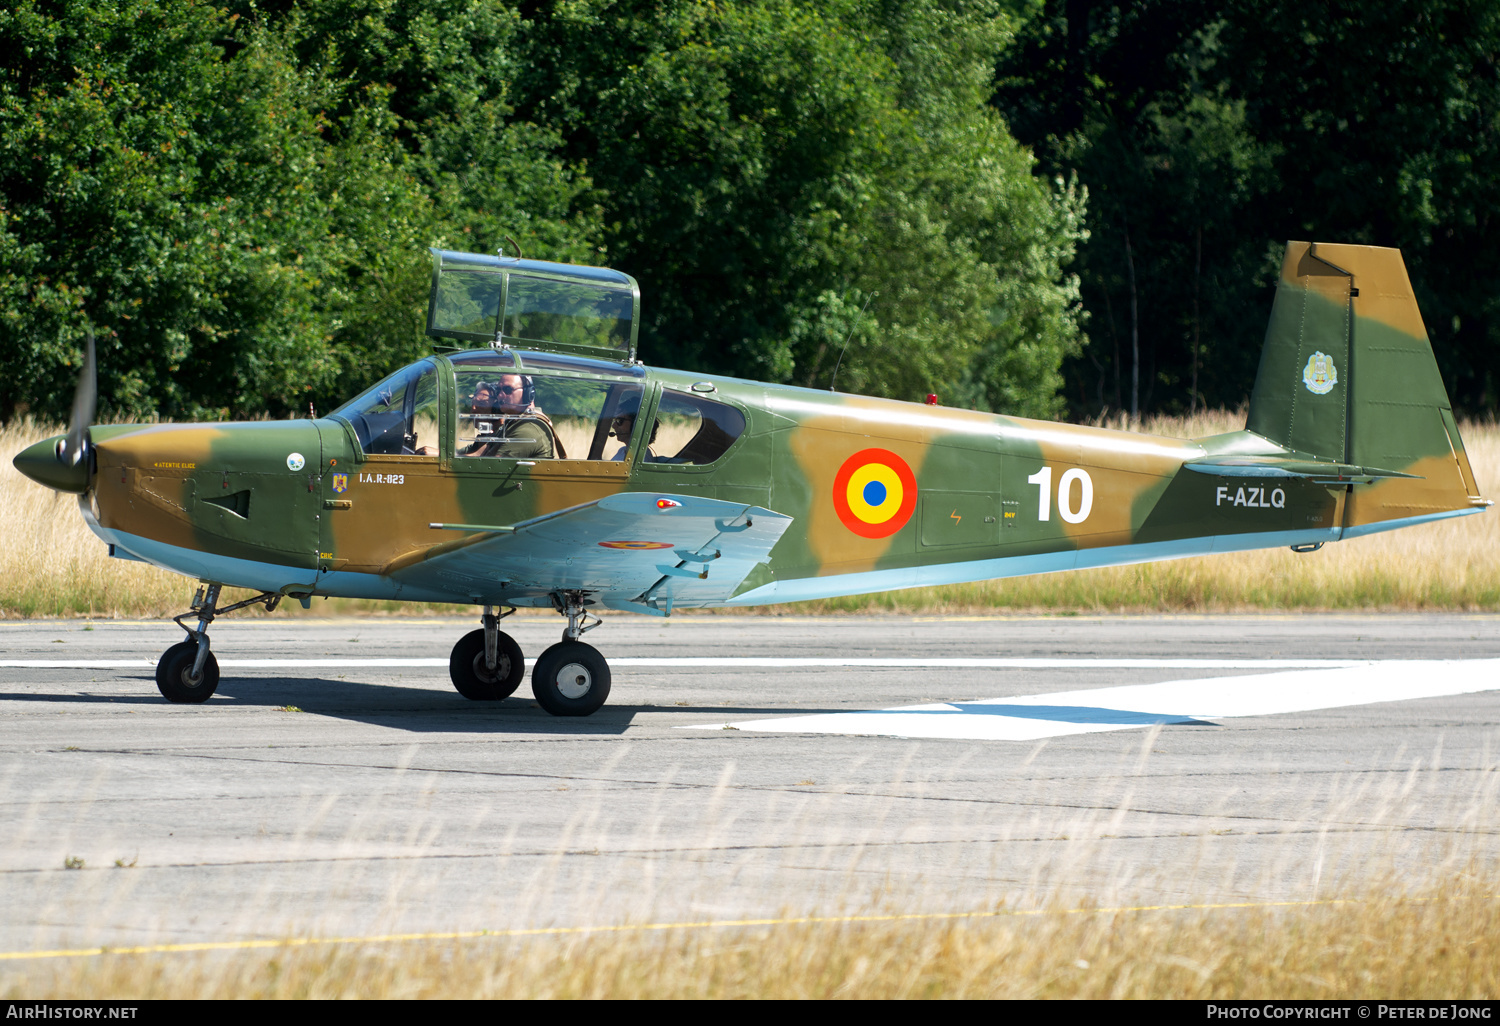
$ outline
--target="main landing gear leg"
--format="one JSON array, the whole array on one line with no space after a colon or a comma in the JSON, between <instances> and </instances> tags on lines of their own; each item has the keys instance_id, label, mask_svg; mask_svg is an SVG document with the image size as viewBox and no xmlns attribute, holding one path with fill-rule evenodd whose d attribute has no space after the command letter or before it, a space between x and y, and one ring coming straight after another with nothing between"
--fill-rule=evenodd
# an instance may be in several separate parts
<instances>
[{"instance_id":1,"label":"main landing gear leg","mask_svg":"<svg viewBox=\"0 0 1500 1026\"><path fill-rule=\"evenodd\" d=\"M553 603L557 611L569 619L561 642L545 650L537 660L533 673L533 691L539 705L551 714L559 716L587 716L598 710L608 698L612 678L607 662L595 648L579 640L581 635L599 625L603 621L587 612L588 599L584 592L568 592L553 595Z\"/></svg>"},{"instance_id":2,"label":"main landing gear leg","mask_svg":"<svg viewBox=\"0 0 1500 1026\"><path fill-rule=\"evenodd\" d=\"M187 640L169 648L159 660L156 670L156 679L160 692L169 702L194 704L205 702L215 691L219 681L219 666L210 649L208 627L217 617L250 605L263 603L269 613L275 609L281 598L279 594L267 592L222 609L217 608L222 585L218 583L209 583L198 591L189 612L172 618L188 635ZM197 629L190 628L182 621L195 616L198 622Z\"/></svg>"},{"instance_id":3,"label":"main landing gear leg","mask_svg":"<svg viewBox=\"0 0 1500 1026\"><path fill-rule=\"evenodd\" d=\"M455 645L450 656L450 676L457 691L466 698L479 701L503 700L516 690L524 675L524 660L521 648L513 638L498 629L499 621L516 610L511 608L497 614L492 606L485 604L481 621L483 627L464 636Z\"/></svg>"}]
</instances>

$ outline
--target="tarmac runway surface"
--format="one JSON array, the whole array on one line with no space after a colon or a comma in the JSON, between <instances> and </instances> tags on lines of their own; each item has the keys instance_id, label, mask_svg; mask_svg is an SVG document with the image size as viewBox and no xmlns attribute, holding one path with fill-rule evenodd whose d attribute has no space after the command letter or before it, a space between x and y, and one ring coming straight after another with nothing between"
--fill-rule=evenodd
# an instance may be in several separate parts
<instances>
[{"instance_id":1,"label":"tarmac runway surface","mask_svg":"<svg viewBox=\"0 0 1500 1026\"><path fill-rule=\"evenodd\" d=\"M168 705L155 690L153 663L181 634L170 623L0 621L0 873L5 891L0 960L91 948L759 919L791 915L967 911L1048 904L1222 904L1308 901L1364 888L1429 883L1500 854L1500 616L1294 616L1218 617L613 617L588 637L612 662L611 702L589 719L555 719L535 706L527 683L504 703L469 703L447 681L447 651L475 619L223 619L212 631L223 680L203 706ZM561 618L518 616L505 622L530 658L560 637Z\"/></svg>"}]
</instances>

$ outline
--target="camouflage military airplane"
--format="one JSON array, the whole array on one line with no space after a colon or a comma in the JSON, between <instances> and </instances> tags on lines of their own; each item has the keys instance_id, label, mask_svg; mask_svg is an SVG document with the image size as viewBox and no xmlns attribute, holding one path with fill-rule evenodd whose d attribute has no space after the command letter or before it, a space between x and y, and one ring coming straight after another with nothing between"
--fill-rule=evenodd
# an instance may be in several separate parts
<instances>
[{"instance_id":1,"label":"camouflage military airplane","mask_svg":"<svg viewBox=\"0 0 1500 1026\"><path fill-rule=\"evenodd\" d=\"M635 280L615 270L435 250L427 330L443 347L318 420L224 424L90 426L94 401L92 345L69 433L26 449L14 463L34 481L78 495L83 518L116 557L147 562L203 581L191 610L175 619L189 637L163 654L156 681L169 701L204 702L219 681L207 631L215 617L246 604L325 595L481 605L483 627L459 639L449 660L453 685L467 698L490 701L511 695L524 677L523 652L498 624L517 607L552 607L568 620L563 638L536 659L532 690L553 715L589 715L608 698L611 670L598 651L580 639L604 609L668 616L676 609L764 604L1277 546L1308 552L1326 543L1484 509L1398 250L1295 242L1288 245L1244 432L1181 440L643 367L635 358L640 296ZM255 599L220 608L223 585L255 589Z\"/></svg>"}]
</instances>

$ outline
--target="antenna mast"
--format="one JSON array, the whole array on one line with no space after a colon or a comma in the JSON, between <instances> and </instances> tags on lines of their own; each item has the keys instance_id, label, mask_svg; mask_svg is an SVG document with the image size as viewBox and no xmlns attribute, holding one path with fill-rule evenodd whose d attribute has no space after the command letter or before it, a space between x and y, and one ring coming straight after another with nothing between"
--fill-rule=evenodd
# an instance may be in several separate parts
<instances>
[{"instance_id":1,"label":"antenna mast","mask_svg":"<svg viewBox=\"0 0 1500 1026\"><path fill-rule=\"evenodd\" d=\"M871 300L878 296L878 291L870 294L867 298L859 314L851 326L840 354L833 373L830 385L830 392L835 391L837 374L840 368L842 359L854 331L860 322Z\"/></svg>"}]
</instances>

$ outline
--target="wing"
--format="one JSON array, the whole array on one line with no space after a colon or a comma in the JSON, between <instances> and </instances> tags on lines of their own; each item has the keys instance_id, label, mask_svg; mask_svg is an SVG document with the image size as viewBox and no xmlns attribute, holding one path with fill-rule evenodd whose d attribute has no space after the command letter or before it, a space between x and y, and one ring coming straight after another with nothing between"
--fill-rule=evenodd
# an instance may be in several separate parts
<instances>
[{"instance_id":1,"label":"wing","mask_svg":"<svg viewBox=\"0 0 1500 1026\"><path fill-rule=\"evenodd\" d=\"M664 615L675 606L701 606L727 600L758 564L764 563L793 518L757 506L698 497L637 492L619 494L510 526L431 524L434 529L466 533L467 537L435 545L386 569L387 574L402 582L464 594L475 601L504 594L504 601L543 600L558 590L592 592L609 608Z\"/></svg>"}]
</instances>

